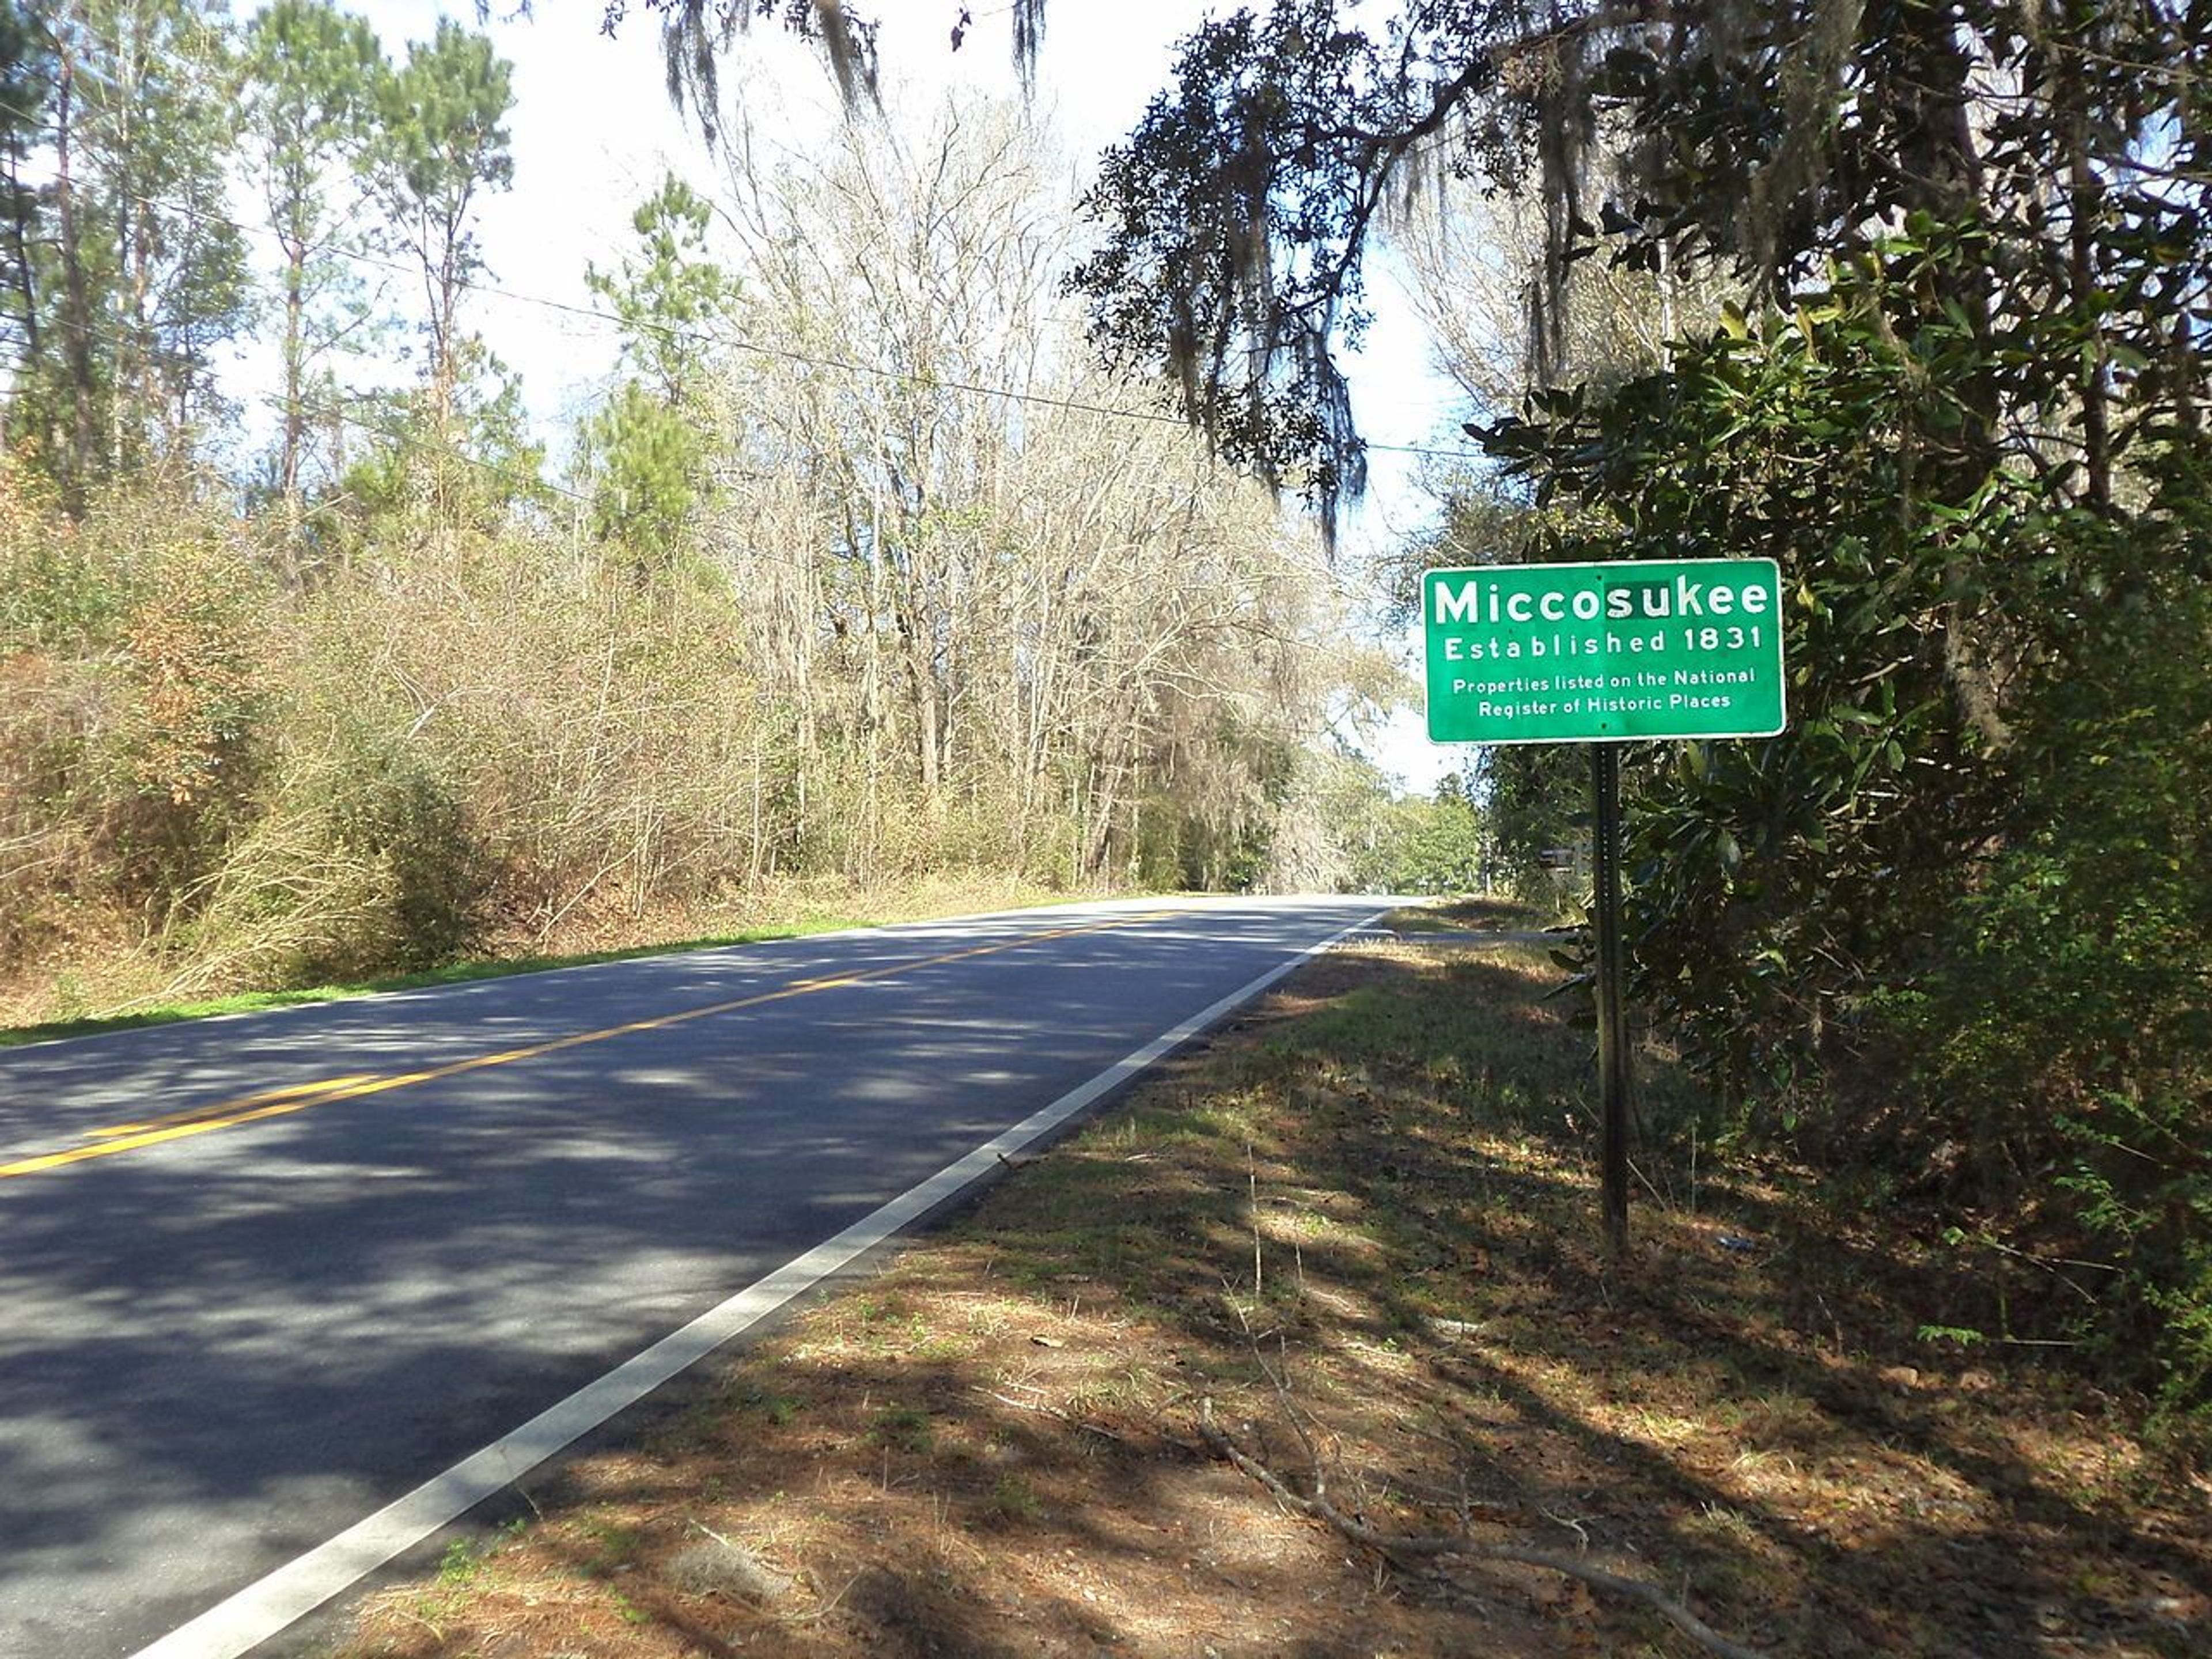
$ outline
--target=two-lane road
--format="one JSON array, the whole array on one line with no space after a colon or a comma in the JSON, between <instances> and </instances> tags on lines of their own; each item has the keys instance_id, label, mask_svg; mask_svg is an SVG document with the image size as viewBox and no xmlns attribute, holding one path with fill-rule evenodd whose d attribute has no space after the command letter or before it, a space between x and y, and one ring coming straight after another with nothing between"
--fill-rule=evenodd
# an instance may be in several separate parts
<instances>
[{"instance_id":1,"label":"two-lane road","mask_svg":"<svg viewBox=\"0 0 2212 1659\"><path fill-rule=\"evenodd\" d=\"M0 1656L22 1659L118 1659L183 1626L163 1656L225 1654L302 1609L973 1179L1340 932L1376 914L1377 901L1311 899L1079 906L667 957L0 1052Z\"/></svg>"}]
</instances>

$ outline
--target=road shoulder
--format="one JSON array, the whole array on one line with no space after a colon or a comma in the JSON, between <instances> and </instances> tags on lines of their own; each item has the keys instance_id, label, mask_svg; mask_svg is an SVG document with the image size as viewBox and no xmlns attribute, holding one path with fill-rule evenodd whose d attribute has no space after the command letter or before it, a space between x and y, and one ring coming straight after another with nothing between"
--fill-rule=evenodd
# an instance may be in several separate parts
<instances>
[{"instance_id":1,"label":"road shoulder","mask_svg":"<svg viewBox=\"0 0 2212 1659\"><path fill-rule=\"evenodd\" d=\"M1582 1040L1543 998L1559 975L1533 950L1465 951L1410 942L1357 947L1316 962L1064 1146L1019 1170L952 1225L723 1364L684 1410L635 1443L578 1460L531 1498L542 1517L514 1531L457 1539L435 1577L384 1589L361 1606L348 1659L445 1659L503 1654L1252 1653L1696 1651L1656 1613L1573 1576L1518 1562L1382 1554L1270 1493L1219 1455L1206 1419L1289 1491L1389 1534L1526 1547L1656 1587L1732 1638L1772 1651L1937 1654L2063 1641L2081 1654L2184 1653L2205 1636L2212 1553L2194 1492L2135 1436L2132 1409L2051 1371L1930 1346L1918 1332L1932 1265L1877 1218L1838 1229L1785 1170L1720 1172L1651 1155L1628 1264L1596 1249ZM1655 1109L1693 1108L1663 1055L1645 1056Z\"/></svg>"}]
</instances>

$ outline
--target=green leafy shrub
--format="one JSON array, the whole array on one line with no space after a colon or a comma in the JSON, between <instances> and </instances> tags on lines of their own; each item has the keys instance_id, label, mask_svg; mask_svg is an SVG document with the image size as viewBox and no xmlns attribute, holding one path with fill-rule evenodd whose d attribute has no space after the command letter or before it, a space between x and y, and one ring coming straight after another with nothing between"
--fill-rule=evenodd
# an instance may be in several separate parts
<instances>
[{"instance_id":1,"label":"green leafy shrub","mask_svg":"<svg viewBox=\"0 0 2212 1659\"><path fill-rule=\"evenodd\" d=\"M2147 1386L2192 1434L2212 1422L2212 495L2194 393L2128 357L2106 386L2131 400L2123 465L2071 462L2082 354L2111 349L2094 315L2038 311L2001 339L1960 307L1927 301L1987 277L1987 231L1918 217L1862 261L1830 268L1828 289L1680 347L1669 367L1599 398L1556 391L1489 434L1492 448L1550 493L1605 506L1617 523L1607 546L1565 535L1545 545L1551 557L1772 556L1784 572L1790 726L1770 741L1677 744L1630 757L1630 922L1638 993L1729 1105L1738 1137L1784 1146L1826 1171L1839 1198L1902 1197L1924 1207L1931 1230L1986 1244L1960 1288L1988 1301L1992 1329L2074 1342L2108 1377Z\"/></svg>"},{"instance_id":2,"label":"green leafy shrub","mask_svg":"<svg viewBox=\"0 0 2212 1659\"><path fill-rule=\"evenodd\" d=\"M2057 1304L2063 1321L2118 1371L2147 1376L2175 1419L2212 1417L2212 601L2167 538L2179 529L2153 516L2130 535L2112 534L2104 562L2118 575L2021 713L2014 764L2021 775L2021 805L2010 835L1979 870L1939 937L1934 962L1897 1019L1917 1056L1913 1101L1922 1142L1940 1139L1974 1149L1973 1184L1984 1204L2002 1206L2021 1241L2095 1274L2083 1294Z\"/></svg>"},{"instance_id":3,"label":"green leafy shrub","mask_svg":"<svg viewBox=\"0 0 2212 1659\"><path fill-rule=\"evenodd\" d=\"M205 874L249 814L280 693L272 659L269 586L237 527L216 509L155 482L101 495L79 524L11 472L0 473L0 665L6 665L0 779L11 842L38 848L46 882L82 901L126 904L158 925L168 916L178 893Z\"/></svg>"}]
</instances>

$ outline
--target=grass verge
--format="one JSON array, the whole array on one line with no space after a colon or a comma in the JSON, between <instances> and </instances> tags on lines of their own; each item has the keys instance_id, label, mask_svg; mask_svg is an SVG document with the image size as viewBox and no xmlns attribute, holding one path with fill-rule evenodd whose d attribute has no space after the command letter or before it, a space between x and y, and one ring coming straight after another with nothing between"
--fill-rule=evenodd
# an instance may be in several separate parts
<instances>
[{"instance_id":1,"label":"grass verge","mask_svg":"<svg viewBox=\"0 0 2212 1659\"><path fill-rule=\"evenodd\" d=\"M768 926L689 937L674 937L559 954L525 954L470 958L412 973L317 985L242 991L221 996L131 1005L126 1010L0 1026L0 1048L49 1040L116 1031L213 1016L273 1009L703 949L788 939L859 927L878 927L981 909L1019 908L1079 902L1085 895L990 888L981 897L972 887L848 896L846 909L808 910Z\"/></svg>"},{"instance_id":2,"label":"grass verge","mask_svg":"<svg viewBox=\"0 0 2212 1659\"><path fill-rule=\"evenodd\" d=\"M1552 921L1549 914L1534 906L1516 900L1488 896L1474 896L1405 907L1389 912L1381 926L1402 935L1436 933L1490 931L1515 932L1542 929Z\"/></svg>"},{"instance_id":3,"label":"grass verge","mask_svg":"<svg viewBox=\"0 0 2212 1659\"><path fill-rule=\"evenodd\" d=\"M1209 1451L1203 1409L1290 1483L1385 1531L1527 1543L1656 1585L1734 1638L1775 1654L2165 1656L2203 1653L2212 1633L2212 1540L2202 1478L2159 1462L2133 1433L2136 1408L2027 1354L1963 1357L1919 1338L1953 1269L1894 1217L1820 1212L1796 1172L1642 1157L1634 1258L1615 1263L1596 1246L1587 1045L1542 997L1559 975L1534 950L1472 951L1409 942L1326 957L1066 1145L1013 1174L957 1223L722 1364L695 1404L631 1447L578 1460L532 1489L534 1524L448 1554L445 1572L367 1601L345 1659L712 1655L1692 1655L1700 1650L1654 1614L1527 1565L1385 1559L1281 1504ZM1654 1119L1684 1121L1698 1102L1661 1055L1646 1055L1644 1105Z\"/></svg>"},{"instance_id":4,"label":"grass verge","mask_svg":"<svg viewBox=\"0 0 2212 1659\"><path fill-rule=\"evenodd\" d=\"M823 918L817 924L804 924L562 956L538 956L461 961L428 970L357 981L243 993L215 998L157 1005L126 1012L0 1028L0 1048L65 1037L97 1034L219 1015L272 1009L713 947L772 941L869 924L858 920Z\"/></svg>"}]
</instances>

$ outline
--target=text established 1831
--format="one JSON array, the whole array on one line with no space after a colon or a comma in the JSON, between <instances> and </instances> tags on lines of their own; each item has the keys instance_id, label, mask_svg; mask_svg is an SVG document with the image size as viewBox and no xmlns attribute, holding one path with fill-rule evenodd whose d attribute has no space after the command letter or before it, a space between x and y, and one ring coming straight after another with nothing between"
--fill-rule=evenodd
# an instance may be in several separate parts
<instances>
[{"instance_id":1,"label":"text established 1831","mask_svg":"<svg viewBox=\"0 0 2212 1659\"><path fill-rule=\"evenodd\" d=\"M1785 726L1778 566L1766 558L1498 566L1431 571L1424 576L1422 599L1429 738L1437 742L1510 743L1770 736Z\"/></svg>"}]
</instances>

